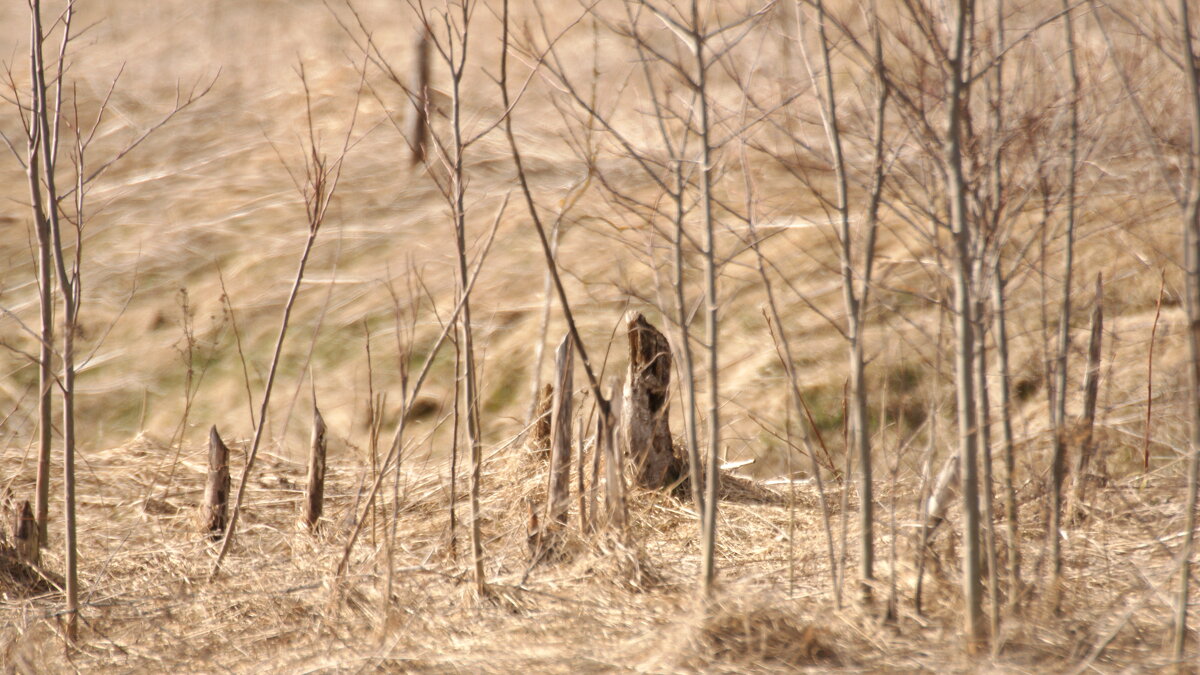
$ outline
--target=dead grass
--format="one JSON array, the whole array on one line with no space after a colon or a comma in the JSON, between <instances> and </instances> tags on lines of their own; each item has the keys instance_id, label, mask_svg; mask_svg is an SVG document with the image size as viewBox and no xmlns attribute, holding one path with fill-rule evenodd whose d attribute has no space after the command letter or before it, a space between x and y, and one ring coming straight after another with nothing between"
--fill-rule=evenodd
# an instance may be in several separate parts
<instances>
[{"instance_id":1,"label":"dead grass","mask_svg":"<svg viewBox=\"0 0 1200 675\"><path fill-rule=\"evenodd\" d=\"M267 457L249 495L244 528L220 579L206 580L216 548L192 521L203 488L203 449L188 448L169 494L141 498L150 481L149 460L169 449L147 440L92 454L80 485L85 628L79 649L64 648L58 628L58 593L5 593L0 601L0 650L17 669L139 672L357 672L362 669L404 672L725 672L991 670L1065 671L1086 662L1104 672L1167 666L1162 643L1168 633L1176 535L1182 520L1176 504L1178 479L1164 474L1113 482L1089 501L1088 518L1065 534L1066 580L1058 613L1032 595L1021 617L1005 617L998 656L973 663L961 657L955 528L941 532L925 583L925 614L915 615L909 602L914 584L912 484L899 484L898 618L883 618L892 561L882 557L876 603L834 609L815 493L806 485L796 493L794 559L788 561L788 496L746 479L731 479L720 522L720 589L714 605L697 604L694 585L699 566L695 516L689 504L662 493L635 491L631 496L633 550L609 535L581 537L574 512L557 559L532 566L526 542L524 499L544 500L546 466L515 445L494 447L485 464L483 526L490 595L482 601L472 596L468 560L450 555L444 465L437 464L402 474L391 598L386 598L385 528L368 523L344 580L333 579L359 484L359 470L348 455L330 458L327 514L315 536L297 528L303 468L275 454ZM1033 484L1022 489L1025 578L1037 579L1043 497ZM57 542L52 542L44 564L59 567ZM235 470L245 448L232 443ZM891 545L885 520L879 550Z\"/></svg>"},{"instance_id":2,"label":"dead grass","mask_svg":"<svg viewBox=\"0 0 1200 675\"><path fill-rule=\"evenodd\" d=\"M448 428L437 421L451 408L452 361L441 356L424 396L429 414L414 421L399 488L392 596L387 597L384 507L371 516L344 581L332 578L367 468L365 325L371 332L376 392L389 391L384 430L398 415L394 308L386 284L404 288L409 271L420 274L429 296L401 297L401 312L417 304L417 352L436 334L454 291L449 223L441 197L426 178L399 165L400 144L385 120L402 100L394 90L363 98L359 112L367 130L349 160L327 237L318 241L269 425L276 444L252 479L241 532L221 578L207 581L215 547L192 522L202 491L205 434L214 421L228 437L248 436L251 429L240 360L223 302L234 307L255 393L302 234L302 209L279 158L292 162L303 109L294 60L304 58L323 130L341 129L357 80L344 37L321 3L85 2L82 24L101 19L77 63L85 114L124 62L111 128L96 142L97 155L119 147L173 100L175 86L223 70L214 92L97 183L85 257L84 352L96 354L80 375L80 532L85 631L79 650L65 649L57 624L61 602L51 587L15 568L0 568L0 664L9 671L200 672L480 672L1065 671L1085 664L1102 672L1163 669L1179 535L1185 358L1174 215L1163 192L1129 154L1097 155L1079 248L1078 336L1085 330L1092 272L1104 271L1107 327L1097 436L1108 471L1082 522L1065 532L1066 579L1058 612L1031 593L1020 617L1005 617L997 655L969 662L961 654L956 531L942 531L927 573L923 616L913 613L915 504L925 437L902 457L896 490L879 483L878 603L834 609L816 493L809 483L795 488L795 539L789 559L790 494L755 481L785 472L788 394L760 312L762 284L743 254L723 269L723 392L728 459L758 459L724 486L718 551L722 590L713 606L696 606L697 518L690 503L656 492L630 495L632 547L567 530L558 559L530 567L525 502L545 500L544 468L508 442L523 427L542 300L539 249L519 209L507 214L473 299L487 418L483 525L490 598L474 599L467 578L465 528L453 553L447 523ZM618 208L588 177L568 145L568 121L554 118L553 92L535 82L524 105L546 113L515 120L536 192L554 214L567 206L559 255L584 338L608 374L624 368L622 345L609 340L626 308L637 308L661 326L656 294L669 290L667 259L647 217ZM785 294L780 310L796 343L800 385L828 427L825 441L838 459L845 345L831 324L843 316L827 213L777 165L755 164L766 252L799 293ZM939 314L928 301L942 282L932 247L893 213L879 242L878 307L866 331L872 386L889 391L890 417L913 427L931 416L949 430L950 360L938 357ZM1026 578L1040 584L1047 451L1041 277L1024 266L1010 290L1020 497ZM0 163L0 304L29 320L36 315L23 179L13 161ZM19 495L32 490L30 365L19 353L0 350L0 478ZM311 339L317 390L331 431L327 513L316 536L297 530L306 428L286 411L307 409L304 362ZM507 148L487 136L471 152L472 234L482 231L512 183ZM188 291L205 374L178 444L170 442L183 414L180 288ZM1168 283L1155 349L1149 471L1143 472L1148 341L1162 270ZM377 43L404 65L406 30L387 2L358 3L378 25ZM0 4L0 33L21 53L24 5ZM638 195L640 177L621 157L599 158L618 184ZM499 112L492 95L469 99L467 116L478 129ZM605 42L602 70L617 79L630 55ZM1123 132L1099 145L1129 151L1128 111L1116 111L1112 125ZM55 521L43 567L61 570L60 522ZM882 617L893 568L901 602L894 622ZM898 560L888 559L892 497L898 504ZM567 65L590 72L589 44L567 54ZM0 341L27 347L27 335L0 321ZM732 226L719 243L738 251L745 232ZM485 34L476 44L490 64L497 47ZM576 3L563 2L550 21L566 22ZM877 455L892 461L893 444L880 435ZM1174 87L1142 72L1147 90ZM0 128L18 136L16 118L5 113ZM1082 381L1082 358L1074 357L1069 380ZM232 442L234 475L246 448ZM633 90L625 113L640 124ZM469 86L493 92L481 71ZM564 330L555 314L548 334Z\"/></svg>"}]
</instances>

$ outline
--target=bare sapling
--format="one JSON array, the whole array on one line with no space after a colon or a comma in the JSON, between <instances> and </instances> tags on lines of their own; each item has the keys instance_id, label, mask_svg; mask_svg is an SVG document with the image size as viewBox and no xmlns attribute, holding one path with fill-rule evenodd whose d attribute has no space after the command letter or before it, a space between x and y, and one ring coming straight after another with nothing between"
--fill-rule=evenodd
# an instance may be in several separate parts
<instances>
[{"instance_id":1,"label":"bare sapling","mask_svg":"<svg viewBox=\"0 0 1200 675\"><path fill-rule=\"evenodd\" d=\"M95 180L176 115L210 90L193 90L177 98L174 106L158 121L144 126L140 134L110 157L93 165L89 150L107 116L117 77L111 82L91 120L81 119L78 98L66 81L68 48L76 36L72 32L76 6L74 0L66 0L47 31L42 22L42 2L29 0L30 104L20 104L16 83L9 77L18 107L27 142L27 154L23 160L5 136L5 142L25 169L39 250L37 279L41 329L35 336L39 342L37 476L33 511L39 532L37 543L45 544L48 519L52 392L56 387L61 396L65 570L65 635L73 643L78 631L78 550L75 506L76 378L79 368L76 351L83 300L82 280L84 232L91 215L85 208L86 197ZM48 63L45 51L55 30L60 36L54 63ZM54 290L58 291L62 308L61 325L54 327ZM69 174L59 166L61 149L65 149L71 163ZM68 146L59 133L64 127L72 131ZM59 334L62 346L55 352L52 339ZM63 231L73 230L73 238Z\"/></svg>"},{"instance_id":2,"label":"bare sapling","mask_svg":"<svg viewBox=\"0 0 1200 675\"><path fill-rule=\"evenodd\" d=\"M982 472L980 476L980 503L983 526L983 557L986 562L989 600L989 633L993 638L992 647L998 649L1000 629L1000 593L994 503L993 468L991 445L991 413L990 394L987 376L987 363L988 357L986 327L986 296L980 292L975 299L975 332L977 343L974 364L976 370L974 379L979 435L980 460ZM975 277L982 282L984 278L986 251L984 247L984 237L979 237L975 261Z\"/></svg>"},{"instance_id":3,"label":"bare sapling","mask_svg":"<svg viewBox=\"0 0 1200 675\"><path fill-rule=\"evenodd\" d=\"M934 521L931 516L935 511L935 495L939 494L938 486L932 484L934 462L941 438L938 409L942 400L942 377L935 378L928 415L930 421L926 449L920 467L921 478L917 502L920 526L914 538L917 576L913 594L913 608L918 615L923 614L923 599L924 577L932 529L944 517L944 510ZM937 328L934 341L935 349L934 371L940 375L945 351L943 347L947 309L946 302L940 302L937 307ZM940 472L936 479L939 484L943 478ZM950 457L960 458L959 454L951 453ZM957 471L957 460L955 460L953 471ZM950 497L947 491L944 502ZM948 468L944 466L942 472Z\"/></svg>"},{"instance_id":4,"label":"bare sapling","mask_svg":"<svg viewBox=\"0 0 1200 675\"><path fill-rule=\"evenodd\" d=\"M57 105L52 139L42 136L42 119L51 114L47 108L42 45L43 38L40 20L40 0L35 0L30 4L32 23L31 71L34 88L32 99L33 110L29 122L24 121L28 150L26 168L38 246L38 283L40 319L38 418L38 460L35 493L35 514L39 530L38 546L47 540L48 511L52 432L54 309L54 278L49 213L43 200L41 182L46 174L53 177L58 141ZM60 88L55 100L61 100L62 72L64 61L60 56L54 80ZM45 175L41 172L41 155L44 150L50 165ZM61 46L66 47L66 35ZM46 188L54 190L51 182Z\"/></svg>"},{"instance_id":5,"label":"bare sapling","mask_svg":"<svg viewBox=\"0 0 1200 675\"><path fill-rule=\"evenodd\" d=\"M975 345L972 288L974 284L972 259L972 231L967 204L967 189L963 158L964 114L969 91L966 62L966 42L974 17L974 1L956 0L951 19L952 32L948 51L947 94L947 130L943 148L948 191L950 222L954 246L954 305L956 332L955 362L957 407L961 461L960 476L963 511L963 548L962 575L965 623L966 650L970 654L978 653L984 642L981 583L979 506L977 461L978 449L973 363Z\"/></svg>"},{"instance_id":6,"label":"bare sapling","mask_svg":"<svg viewBox=\"0 0 1200 675\"><path fill-rule=\"evenodd\" d=\"M1189 444L1187 458L1183 537L1179 553L1179 565L1171 649L1178 670L1185 673L1191 665L1183 659L1188 635L1188 619L1196 521L1196 504L1200 486L1200 65L1191 22L1192 3L1187 0L1178 0L1175 6L1176 16L1164 26L1178 30L1174 36L1147 34L1149 30L1145 24L1134 25L1135 32L1159 45L1170 44L1179 54L1167 56L1181 71L1187 105L1187 138L1186 155L1177 163L1159 150L1166 145L1148 118L1146 108L1125 67L1115 70L1138 123L1137 128L1145 144L1155 150L1147 154L1164 186L1170 193L1180 210L1183 245L1184 296L1188 349L1188 397ZM1112 37L1100 14L1099 2L1089 0L1089 7L1108 49L1115 50ZM1147 417L1144 463L1149 466L1149 417ZM1157 308L1151 335L1151 366L1154 334L1159 318ZM1169 10L1169 3L1165 1L1160 6Z\"/></svg>"},{"instance_id":7,"label":"bare sapling","mask_svg":"<svg viewBox=\"0 0 1200 675\"><path fill-rule=\"evenodd\" d=\"M351 140L357 118L358 106L357 100L338 156L331 160L324 154L318 143L311 107L312 98L303 66L298 70L305 95L307 116L308 145L305 149L305 172L302 183L297 181L296 186L304 201L308 231L288 297L284 305L272 358L261 401L257 426L239 482L231 513L221 546L209 576L214 579L220 572L222 564L232 545L249 478L253 469L266 427L270 401L293 309L297 300L311 252L327 215L328 208L337 190L345 158L351 147Z\"/></svg>"},{"instance_id":8,"label":"bare sapling","mask_svg":"<svg viewBox=\"0 0 1200 675\"><path fill-rule=\"evenodd\" d=\"M866 389L863 327L868 307L877 236L879 209L883 179L884 120L890 91L886 78L882 77L883 57L876 16L872 16L873 65L877 90L873 140L874 160L866 217L859 228L852 228L847 160L843 148L842 130L843 122L839 116L825 2L815 0L819 76L809 60L807 49L800 49L812 80L821 80L817 95L819 112L830 153L836 188L835 202L838 249L846 324L844 331L848 347L849 385L847 394L849 447L859 466L860 576L862 597L870 598L874 572L874 493L867 393ZM862 233L862 254L855 253L855 229Z\"/></svg>"},{"instance_id":9,"label":"bare sapling","mask_svg":"<svg viewBox=\"0 0 1200 675\"><path fill-rule=\"evenodd\" d=\"M1189 107L1189 156L1187 166L1189 170L1181 200L1186 282L1185 305L1188 326L1190 439L1184 536L1181 557L1175 627L1172 644L1174 657L1181 670L1187 668L1182 659L1187 632L1190 577L1192 573L1192 560L1198 486L1200 482L1200 67L1191 29L1189 0L1178 0L1179 26L1184 76Z\"/></svg>"},{"instance_id":10,"label":"bare sapling","mask_svg":"<svg viewBox=\"0 0 1200 675\"><path fill-rule=\"evenodd\" d=\"M324 486L326 470L326 425L314 399L313 414L313 424L308 461L306 482L304 496L302 522L310 530L315 530L323 511L324 497Z\"/></svg>"},{"instance_id":11,"label":"bare sapling","mask_svg":"<svg viewBox=\"0 0 1200 675\"><path fill-rule=\"evenodd\" d=\"M715 552L717 537L717 518L720 475L719 466L721 441L719 369L719 307L717 289L716 227L712 192L715 168L708 86L708 69L711 62L707 50L709 36L702 21L699 0L692 0L690 25L686 27L695 61L695 71L689 79L696 99L698 136L700 145L699 170L699 207L703 240L701 252L704 262L704 305L708 390L708 430L703 521L701 529L701 591L708 598L712 598L716 574Z\"/></svg>"},{"instance_id":12,"label":"bare sapling","mask_svg":"<svg viewBox=\"0 0 1200 675\"><path fill-rule=\"evenodd\" d=\"M372 482L371 487L361 505L361 510L347 539L335 570L335 575L341 578L348 568L352 553L366 521L368 513L374 507L384 480L390 472L398 470L400 454L404 446L405 434L410 417L411 410L429 375L437 356L458 325L458 318L488 256L499 224L507 206L507 199L499 208L464 291L458 294L457 303L443 324L441 331L428 350L421 369L414 379L398 417L398 421L387 453L379 465L379 470Z\"/></svg>"},{"instance_id":13,"label":"bare sapling","mask_svg":"<svg viewBox=\"0 0 1200 675\"><path fill-rule=\"evenodd\" d=\"M85 172L84 165L85 143L77 131L73 151L76 179L74 200L76 237L74 255L69 268L58 206L59 197L56 191L54 150L47 141L43 143L43 176L46 192L47 218L50 230L52 251L63 305L62 345L60 355L62 362L60 383L62 398L63 477L66 562L66 633L68 640L74 642L77 637L79 608L78 597L76 509L75 451L76 447L75 407L76 379L75 344L81 299L81 260ZM40 9L37 5L31 5L37 24L32 38L37 56L35 89L39 91L41 134L44 139L50 139L50 116L46 99L45 64L42 59ZM63 50L67 44L74 4L68 3L64 20ZM58 86L54 121L57 126L61 100L62 87Z\"/></svg>"},{"instance_id":14,"label":"bare sapling","mask_svg":"<svg viewBox=\"0 0 1200 675\"><path fill-rule=\"evenodd\" d=\"M1058 340L1055 358L1055 396L1052 419L1054 432L1051 475L1050 520L1047 532L1051 573L1049 595L1052 607L1057 605L1062 566L1061 537L1063 502L1062 493L1066 470L1067 434L1066 408L1068 356L1070 348L1070 320L1072 301L1072 282L1076 233L1075 204L1079 138L1078 110L1080 85L1076 61L1075 37L1070 0L1062 0L1063 18L1067 49L1067 64L1070 89L1068 132L1068 157L1065 204L1066 208L1065 237Z\"/></svg>"},{"instance_id":15,"label":"bare sapling","mask_svg":"<svg viewBox=\"0 0 1200 675\"><path fill-rule=\"evenodd\" d=\"M450 206L454 241L457 260L458 287L462 309L457 319L459 328L458 340L461 353L465 413L470 462L469 499L470 509L470 537L474 586L477 597L483 598L487 591L484 575L480 504L482 472L482 454L478 384L468 286L469 275L466 236L466 192L465 153L468 144L463 129L463 80L467 63L471 19L475 3L463 0L457 22L446 16L448 27L453 24L453 30L448 31L447 44L435 39L433 44L449 67L451 90L451 141L443 159L449 171L449 185L445 196ZM425 24L428 17L420 16L420 21Z\"/></svg>"},{"instance_id":16,"label":"bare sapling","mask_svg":"<svg viewBox=\"0 0 1200 675\"><path fill-rule=\"evenodd\" d=\"M1096 452L1094 433L1101 367L1101 355L1103 324L1103 274L1098 272L1089 331L1089 343L1084 385L1084 398L1083 411L1077 436L1079 448L1072 468L1073 480L1071 504L1068 510L1069 517L1073 522L1084 518L1084 503L1089 475Z\"/></svg>"},{"instance_id":17,"label":"bare sapling","mask_svg":"<svg viewBox=\"0 0 1200 675\"><path fill-rule=\"evenodd\" d=\"M592 365L577 325L558 268L555 250L536 205L513 129L513 110L517 102L510 94L508 74L508 55L510 47L509 3L505 0L502 6L501 25L501 36L500 75L498 83L505 112L502 121L520 188L540 243L549 279L555 292L566 323L569 338L584 370L592 396L598 411L596 452L603 453L605 444L612 446L612 438L617 425L611 400L604 395L596 372ZM620 465L606 455L608 487L610 498L615 487L612 481L614 471L620 472ZM623 492L620 496L620 507L623 524L624 512ZM612 523L613 503L609 501L609 516Z\"/></svg>"},{"instance_id":18,"label":"bare sapling","mask_svg":"<svg viewBox=\"0 0 1200 675\"><path fill-rule=\"evenodd\" d=\"M994 336L999 376L998 386L1001 444L1004 472L1005 537L1007 554L1008 602L1010 610L1018 609L1022 593L1019 521L1019 507L1016 491L1016 468L1012 416L1011 389L1005 296L1006 279L997 253L993 269L993 306Z\"/></svg>"},{"instance_id":19,"label":"bare sapling","mask_svg":"<svg viewBox=\"0 0 1200 675\"><path fill-rule=\"evenodd\" d=\"M208 468L203 499L199 513L199 522L200 530L215 540L222 538L227 522L227 507L230 490L229 452L215 425L210 428L209 441Z\"/></svg>"},{"instance_id":20,"label":"bare sapling","mask_svg":"<svg viewBox=\"0 0 1200 675\"><path fill-rule=\"evenodd\" d=\"M1008 606L1011 612L1019 608L1022 593L1019 524L1019 506L1017 501L1015 471L1015 453L1012 423L1011 376L1006 308L1007 280L999 244L992 258L991 278L993 331L998 375L997 389L1001 454L1004 467L1003 485L1005 516L1005 538L1007 554ZM1005 121L1005 104L1004 55L1007 48L1005 34L1005 1L997 0L994 45L996 64L992 69L992 89L994 96L990 106L992 131L998 134L1003 130ZM1001 215L1004 211L1007 192L1004 177L1005 160L1003 143L995 143L991 160L991 229L994 236L999 236Z\"/></svg>"},{"instance_id":21,"label":"bare sapling","mask_svg":"<svg viewBox=\"0 0 1200 675\"><path fill-rule=\"evenodd\" d=\"M759 273L763 281L770 313L766 318L777 357L782 364L788 380L789 397L796 414L802 421L800 425L801 435L809 461L809 471L816 484L820 506L822 525L830 574L830 582L835 608L842 609L841 589L838 580L838 569L829 502L821 467L812 438L814 434L818 436L818 440L823 447L819 430L813 422L811 413L800 391L795 370L790 343L785 333L779 327L781 323L773 288L764 264L756 233L751 229L751 236L755 238L754 246ZM789 483L794 482L789 472Z\"/></svg>"}]
</instances>

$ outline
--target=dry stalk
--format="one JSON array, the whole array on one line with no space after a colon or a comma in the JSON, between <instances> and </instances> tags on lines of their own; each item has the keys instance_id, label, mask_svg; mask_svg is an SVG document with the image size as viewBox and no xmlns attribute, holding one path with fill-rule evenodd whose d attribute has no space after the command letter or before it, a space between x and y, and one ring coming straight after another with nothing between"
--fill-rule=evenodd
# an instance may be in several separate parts
<instances>
[{"instance_id":1,"label":"dry stalk","mask_svg":"<svg viewBox=\"0 0 1200 675\"><path fill-rule=\"evenodd\" d=\"M279 329L259 411L259 420L235 496L233 508L221 546L209 576L210 580L216 578L233 541L249 478L254 466L266 426L269 404L293 308L297 299L311 251L325 219L329 205L336 191L346 156L351 148L351 139L357 119L357 100L338 156L330 163L317 144L311 109L311 94L302 64L299 71L307 105L308 141L304 186L297 184L306 205L308 231L289 295L283 309Z\"/></svg>"}]
</instances>

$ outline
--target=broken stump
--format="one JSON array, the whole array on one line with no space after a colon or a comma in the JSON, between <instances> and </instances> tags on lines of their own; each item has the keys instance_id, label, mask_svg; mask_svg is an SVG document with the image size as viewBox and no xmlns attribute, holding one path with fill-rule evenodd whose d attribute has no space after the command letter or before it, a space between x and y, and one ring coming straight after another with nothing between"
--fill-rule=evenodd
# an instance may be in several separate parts
<instances>
[{"instance_id":1,"label":"broken stump","mask_svg":"<svg viewBox=\"0 0 1200 675\"><path fill-rule=\"evenodd\" d=\"M634 481L641 487L655 489L664 488L677 481L683 472L682 459L675 454L669 426L669 392L672 357L668 340L639 313L630 313L627 323L627 332L629 348L629 366L625 383L621 422L623 437L633 469Z\"/></svg>"},{"instance_id":2,"label":"broken stump","mask_svg":"<svg viewBox=\"0 0 1200 675\"><path fill-rule=\"evenodd\" d=\"M540 391L532 422L528 446L532 451L534 455L542 459L549 459L551 439L551 416L554 388L552 383L545 383Z\"/></svg>"},{"instance_id":3,"label":"broken stump","mask_svg":"<svg viewBox=\"0 0 1200 675\"><path fill-rule=\"evenodd\" d=\"M314 404L313 413L313 426L304 499L304 507L302 521L310 530L315 528L323 512L324 483L326 470L326 425L318 409Z\"/></svg>"},{"instance_id":4,"label":"broken stump","mask_svg":"<svg viewBox=\"0 0 1200 675\"><path fill-rule=\"evenodd\" d=\"M227 506L230 489L230 476L228 464L228 449L220 437L215 425L210 428L210 446L208 471L203 502L200 509L199 519L200 529L216 540L222 538L227 522Z\"/></svg>"}]
</instances>

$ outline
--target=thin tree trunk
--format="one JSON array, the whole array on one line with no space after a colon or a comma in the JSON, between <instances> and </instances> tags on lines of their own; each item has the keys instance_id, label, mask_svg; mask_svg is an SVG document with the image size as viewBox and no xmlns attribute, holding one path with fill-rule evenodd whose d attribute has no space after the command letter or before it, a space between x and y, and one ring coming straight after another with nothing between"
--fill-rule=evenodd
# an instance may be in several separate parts
<instances>
[{"instance_id":1,"label":"thin tree trunk","mask_svg":"<svg viewBox=\"0 0 1200 675\"><path fill-rule=\"evenodd\" d=\"M997 357L1001 450L1005 471L1004 475L1005 531L1008 567L1007 572L1009 589L1008 600L1009 610L1015 612L1019 606L1021 594L1020 565L1019 514L1015 486L1015 460L1010 393L1011 381L1005 308L1007 279L1004 275L999 240L992 262L992 300L994 316L994 337ZM995 53L999 61L993 69L995 93L992 109L993 134L1002 137L1004 130L1004 54L1006 49L1005 30L1005 0L996 0L996 12ZM997 141L994 145L991 176L992 186L992 235L1000 238L1000 220L1005 202L1003 171L1004 162L1003 143Z\"/></svg>"},{"instance_id":2,"label":"thin tree trunk","mask_svg":"<svg viewBox=\"0 0 1200 675\"><path fill-rule=\"evenodd\" d=\"M1190 576L1191 572L1197 495L1200 478L1200 76L1191 33L1188 0L1178 0L1179 23L1190 116L1190 173L1182 212L1184 235L1186 283L1186 310L1188 325L1190 366L1189 377L1191 425L1186 506L1176 616L1172 647L1175 659L1181 668L1187 631Z\"/></svg>"},{"instance_id":3,"label":"thin tree trunk","mask_svg":"<svg viewBox=\"0 0 1200 675\"><path fill-rule=\"evenodd\" d=\"M462 2L461 7L461 31L458 61L450 64L452 72L452 127L453 139L451 163L451 188L454 234L458 264L459 287L463 293L460 320L460 338L462 342L466 400L467 438L470 449L471 475L470 483L471 537L473 576L476 593L481 599L486 592L483 564L480 501L482 469L482 455L479 405L470 308L468 293L468 273L465 228L465 199L466 189L464 175L465 164L464 155L465 145L462 129L462 85L467 55L467 42L473 6L472 2Z\"/></svg>"},{"instance_id":4,"label":"thin tree trunk","mask_svg":"<svg viewBox=\"0 0 1200 675\"><path fill-rule=\"evenodd\" d=\"M994 646L999 645L1000 614L999 577L996 548L993 482L993 468L991 454L991 421L990 400L987 379L987 356L983 300L977 300L975 305L977 339L975 384L979 426L979 453L982 465L982 491L981 500L984 529L984 544L987 567L989 602L989 626ZM977 251L976 270L977 279L983 279L982 251Z\"/></svg>"},{"instance_id":5,"label":"thin tree trunk","mask_svg":"<svg viewBox=\"0 0 1200 675\"><path fill-rule=\"evenodd\" d=\"M1084 387L1084 401L1079 438L1079 448L1073 472L1073 486L1069 516L1073 521L1083 517L1082 507L1087 487L1087 473L1090 469L1095 449L1093 436L1098 400L1098 393L1101 365L1101 355L1103 324L1103 288L1102 273L1097 273L1095 299L1091 318L1088 356Z\"/></svg>"},{"instance_id":6,"label":"thin tree trunk","mask_svg":"<svg viewBox=\"0 0 1200 675\"><path fill-rule=\"evenodd\" d=\"M29 147L27 160L29 188L38 244L38 273L40 318L41 322L39 357L38 434L38 457L34 512L39 531L38 546L44 545L48 536L48 509L52 431L52 411L54 315L53 268L49 225L42 198L39 154L42 144L48 141L41 136L40 118L45 114L44 95L35 84L33 98L34 112L29 128ZM32 56L33 83L38 83L39 58ZM39 24L35 21L31 40L41 40ZM41 3L34 3L33 11L37 12Z\"/></svg>"},{"instance_id":7,"label":"thin tree trunk","mask_svg":"<svg viewBox=\"0 0 1200 675\"><path fill-rule=\"evenodd\" d=\"M703 521L704 504L701 453L700 455L695 378L695 362L691 344L690 319L685 298L684 259L684 244L686 237L684 226L687 210L682 198L686 183L681 162L675 168L676 181L674 198L675 206L675 225L673 243L673 265L675 300L680 339L677 346L680 355L681 396L684 407L684 429L689 468L689 478L693 502Z\"/></svg>"},{"instance_id":8,"label":"thin tree trunk","mask_svg":"<svg viewBox=\"0 0 1200 675\"><path fill-rule=\"evenodd\" d=\"M1062 0L1065 36L1067 41L1068 73L1071 86L1069 116L1069 150L1066 203L1066 242L1064 256L1063 283L1055 373L1055 403L1053 419L1054 439L1052 461L1051 510L1048 530L1051 571L1051 598L1055 605L1062 569L1060 531L1062 527L1062 492L1066 466L1066 408L1068 355L1070 344L1070 324L1074 244L1076 232L1075 209L1078 139L1078 108L1079 86L1076 61L1074 32L1069 0Z\"/></svg>"},{"instance_id":9,"label":"thin tree trunk","mask_svg":"<svg viewBox=\"0 0 1200 675\"><path fill-rule=\"evenodd\" d=\"M719 487L720 431L719 382L719 332L715 248L715 227L712 204L713 157L711 141L707 84L706 37L703 32L698 0L691 0L691 26L696 68L694 84L699 118L700 164L700 186L699 205L704 241L702 253L704 264L708 392L708 446L705 488L706 492L703 514L701 589L706 599L711 597L716 574L715 554Z\"/></svg>"},{"instance_id":10,"label":"thin tree trunk","mask_svg":"<svg viewBox=\"0 0 1200 675\"><path fill-rule=\"evenodd\" d=\"M77 239L73 272L68 274L59 214L55 167L58 135L58 116L61 105L62 80L61 75L63 55L60 51L53 135L47 96L43 47L44 34L41 23L40 2L31 2L33 20L34 86L39 103L36 123L40 126L42 158L42 176L46 191L45 204L55 268L64 305L61 384L62 390L65 536L66 582L66 636L71 643L77 638L78 616L77 535L75 505L75 421L74 412L75 378L74 344L79 300L79 248L82 244L81 238ZM76 189L77 227L83 227L83 149L76 143L77 160L76 173ZM68 4L63 20L63 48L67 43L74 6Z\"/></svg>"},{"instance_id":11,"label":"thin tree trunk","mask_svg":"<svg viewBox=\"0 0 1200 675\"><path fill-rule=\"evenodd\" d=\"M860 569L862 598L869 599L874 578L874 511L872 463L869 431L862 331L863 308L855 286L856 274L853 255L851 226L848 199L848 180L838 117L829 42L825 32L826 16L824 2L817 0L817 27L821 60L823 90L819 108L827 140L832 154L836 188L836 202L843 301L846 308L849 367L849 385L848 398L850 443L848 451L853 453L859 465L860 519Z\"/></svg>"},{"instance_id":12,"label":"thin tree trunk","mask_svg":"<svg viewBox=\"0 0 1200 675\"><path fill-rule=\"evenodd\" d=\"M541 420L539 413L540 407L547 397L546 389L542 386L541 379L542 365L545 359L545 348L548 331L553 294L553 281L549 270L544 272L543 289L543 304L541 316L539 322L538 337L532 369L529 417ZM555 223L550 235L550 245L552 256L556 256L560 229L559 223Z\"/></svg>"},{"instance_id":13,"label":"thin tree trunk","mask_svg":"<svg viewBox=\"0 0 1200 675\"><path fill-rule=\"evenodd\" d=\"M450 465L450 501L449 508L450 550L452 559L457 559L457 529L458 523L457 506L458 496L457 487L459 448L459 436L462 425L461 421L462 376L461 372L462 366L461 352L457 340L454 340L455 352L453 418Z\"/></svg>"},{"instance_id":14,"label":"thin tree trunk","mask_svg":"<svg viewBox=\"0 0 1200 675\"><path fill-rule=\"evenodd\" d=\"M1009 606L1012 611L1019 607L1022 588L1020 569L1021 552L1019 530L1019 509L1015 486L1015 457L1011 413L1011 377L1009 361L1005 307L1005 286L1007 281L1003 275L1000 259L997 254L994 264L993 273L993 296L997 365L1000 377L999 388L999 404L1002 453L1005 471L1004 475L1006 542L1008 553Z\"/></svg>"},{"instance_id":15,"label":"thin tree trunk","mask_svg":"<svg viewBox=\"0 0 1200 675\"><path fill-rule=\"evenodd\" d=\"M320 221L310 222L309 231L288 298L285 305L260 408L259 419L234 500L233 509L227 524L222 544L210 574L210 578L216 577L233 541L249 476L251 474L267 423L270 400L292 311L302 283L305 269L320 226Z\"/></svg>"},{"instance_id":16,"label":"thin tree trunk","mask_svg":"<svg viewBox=\"0 0 1200 675\"><path fill-rule=\"evenodd\" d=\"M965 610L965 630L968 654L977 654L984 642L981 595L979 542L980 538L977 456L978 438L973 380L974 322L971 295L972 282L971 241L972 235L968 219L962 150L963 114L969 89L966 81L965 44L968 30L973 21L973 0L957 0L951 49L947 104L948 114L945 158L949 197L950 217L955 249L954 300L957 342L956 353L956 383L961 463L961 481L963 505L964 545L962 569Z\"/></svg>"},{"instance_id":17,"label":"thin tree trunk","mask_svg":"<svg viewBox=\"0 0 1200 675\"><path fill-rule=\"evenodd\" d=\"M75 293L79 282L78 275L67 277L62 259L63 255L61 238L56 237L55 247L64 299L63 349L62 353L63 409L64 496L66 537L66 575L67 625L66 632L69 640L74 641L77 636L78 614L78 567L77 522L75 504L76 485L75 476L75 418L74 414L75 380L74 338L77 324L78 297Z\"/></svg>"}]
</instances>

